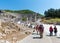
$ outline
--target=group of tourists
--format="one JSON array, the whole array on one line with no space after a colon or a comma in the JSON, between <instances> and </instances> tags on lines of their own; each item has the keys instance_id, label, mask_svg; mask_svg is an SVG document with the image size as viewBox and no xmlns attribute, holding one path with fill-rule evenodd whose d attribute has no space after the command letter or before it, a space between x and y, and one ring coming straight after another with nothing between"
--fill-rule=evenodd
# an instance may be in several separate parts
<instances>
[{"instance_id":1,"label":"group of tourists","mask_svg":"<svg viewBox=\"0 0 60 43\"><path fill-rule=\"evenodd\" d=\"M53 31L56 37L57 34L57 27L55 25L53 29L51 25L49 29L50 35L51 36L53 35Z\"/></svg>"},{"instance_id":2,"label":"group of tourists","mask_svg":"<svg viewBox=\"0 0 60 43\"><path fill-rule=\"evenodd\" d=\"M39 31L40 38L43 38L44 26L42 25L36 25L35 30L36 28L37 34L37 36Z\"/></svg>"},{"instance_id":3,"label":"group of tourists","mask_svg":"<svg viewBox=\"0 0 60 43\"><path fill-rule=\"evenodd\" d=\"M43 38L44 28L44 27L41 23L41 25L36 25L35 29L37 32L37 36L38 34L39 32L40 38ZM49 28L50 36L52 36L54 31L56 37L57 34L57 27L55 25L53 29L51 25Z\"/></svg>"}]
</instances>

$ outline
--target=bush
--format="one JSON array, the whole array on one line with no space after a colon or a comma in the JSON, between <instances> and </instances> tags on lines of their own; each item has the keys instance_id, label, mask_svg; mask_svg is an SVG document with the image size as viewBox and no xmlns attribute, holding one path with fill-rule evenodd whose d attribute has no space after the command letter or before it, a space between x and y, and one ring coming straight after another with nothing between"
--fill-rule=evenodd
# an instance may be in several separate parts
<instances>
[{"instance_id":1,"label":"bush","mask_svg":"<svg viewBox=\"0 0 60 43\"><path fill-rule=\"evenodd\" d=\"M23 16L22 21L27 21L27 19L28 18L24 17Z\"/></svg>"}]
</instances>

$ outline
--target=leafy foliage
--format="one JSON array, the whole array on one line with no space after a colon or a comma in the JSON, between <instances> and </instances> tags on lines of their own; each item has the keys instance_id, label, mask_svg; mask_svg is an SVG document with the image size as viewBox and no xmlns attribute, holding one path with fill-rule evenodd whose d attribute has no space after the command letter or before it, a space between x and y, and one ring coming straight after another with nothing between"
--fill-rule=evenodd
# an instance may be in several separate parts
<instances>
[{"instance_id":1,"label":"leafy foliage","mask_svg":"<svg viewBox=\"0 0 60 43\"><path fill-rule=\"evenodd\" d=\"M24 17L23 16L22 21L27 21L27 19L28 18Z\"/></svg>"},{"instance_id":2,"label":"leafy foliage","mask_svg":"<svg viewBox=\"0 0 60 43\"><path fill-rule=\"evenodd\" d=\"M3 10L6 12L15 12L12 10Z\"/></svg>"},{"instance_id":3,"label":"leafy foliage","mask_svg":"<svg viewBox=\"0 0 60 43\"><path fill-rule=\"evenodd\" d=\"M30 10L4 10L7 12L17 13L24 14L31 14L36 13Z\"/></svg>"},{"instance_id":4,"label":"leafy foliage","mask_svg":"<svg viewBox=\"0 0 60 43\"><path fill-rule=\"evenodd\" d=\"M16 13L27 14L31 14L36 13L30 10L18 10L20 11L15 11Z\"/></svg>"},{"instance_id":5,"label":"leafy foliage","mask_svg":"<svg viewBox=\"0 0 60 43\"><path fill-rule=\"evenodd\" d=\"M16 13L23 14L32 14L32 15L36 14L40 16L42 16L42 15L33 11L29 10L3 10L6 12Z\"/></svg>"},{"instance_id":6,"label":"leafy foliage","mask_svg":"<svg viewBox=\"0 0 60 43\"><path fill-rule=\"evenodd\" d=\"M60 9L56 9L50 8L51 9L47 9L49 10L44 12L45 16L46 17L50 17L55 18L56 17L60 18Z\"/></svg>"}]
</instances>

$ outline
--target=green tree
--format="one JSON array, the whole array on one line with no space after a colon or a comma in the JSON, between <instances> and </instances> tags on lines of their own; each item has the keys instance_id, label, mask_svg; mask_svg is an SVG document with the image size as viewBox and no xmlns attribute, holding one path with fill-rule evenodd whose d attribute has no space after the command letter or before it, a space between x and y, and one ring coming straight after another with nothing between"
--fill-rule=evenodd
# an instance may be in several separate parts
<instances>
[{"instance_id":1,"label":"green tree","mask_svg":"<svg viewBox=\"0 0 60 43\"><path fill-rule=\"evenodd\" d=\"M49 10L44 12L46 13L44 13L46 17L56 17L55 16L55 10L51 8L52 9L47 9ZM53 15L54 15L54 16L53 16Z\"/></svg>"},{"instance_id":2,"label":"green tree","mask_svg":"<svg viewBox=\"0 0 60 43\"><path fill-rule=\"evenodd\" d=\"M23 16L22 21L27 21L27 19L28 18L24 17Z\"/></svg>"},{"instance_id":3,"label":"green tree","mask_svg":"<svg viewBox=\"0 0 60 43\"><path fill-rule=\"evenodd\" d=\"M50 17L55 18L56 17L60 18L60 9L56 9L50 8L51 9L47 9L49 10L44 12L45 16L46 17Z\"/></svg>"}]
</instances>

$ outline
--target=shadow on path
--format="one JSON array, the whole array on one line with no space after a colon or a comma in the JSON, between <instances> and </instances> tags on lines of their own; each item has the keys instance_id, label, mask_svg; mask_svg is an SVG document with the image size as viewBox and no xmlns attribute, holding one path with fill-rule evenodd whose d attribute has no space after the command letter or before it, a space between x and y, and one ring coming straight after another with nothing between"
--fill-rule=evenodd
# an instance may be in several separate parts
<instances>
[{"instance_id":1,"label":"shadow on path","mask_svg":"<svg viewBox=\"0 0 60 43\"><path fill-rule=\"evenodd\" d=\"M56 37L59 39L60 39L60 37Z\"/></svg>"},{"instance_id":2,"label":"shadow on path","mask_svg":"<svg viewBox=\"0 0 60 43\"><path fill-rule=\"evenodd\" d=\"M60 39L60 37L54 36L56 35L51 36L49 35L45 35L52 38L52 37L56 37L54 38Z\"/></svg>"},{"instance_id":3,"label":"shadow on path","mask_svg":"<svg viewBox=\"0 0 60 43\"><path fill-rule=\"evenodd\" d=\"M39 35L41 34L33 33L31 34L34 35Z\"/></svg>"},{"instance_id":4,"label":"shadow on path","mask_svg":"<svg viewBox=\"0 0 60 43\"><path fill-rule=\"evenodd\" d=\"M33 39L41 39L41 37L33 37Z\"/></svg>"},{"instance_id":5,"label":"shadow on path","mask_svg":"<svg viewBox=\"0 0 60 43\"><path fill-rule=\"evenodd\" d=\"M46 36L51 37L50 35L46 35ZM55 37L55 35L51 35L54 37Z\"/></svg>"}]
</instances>

